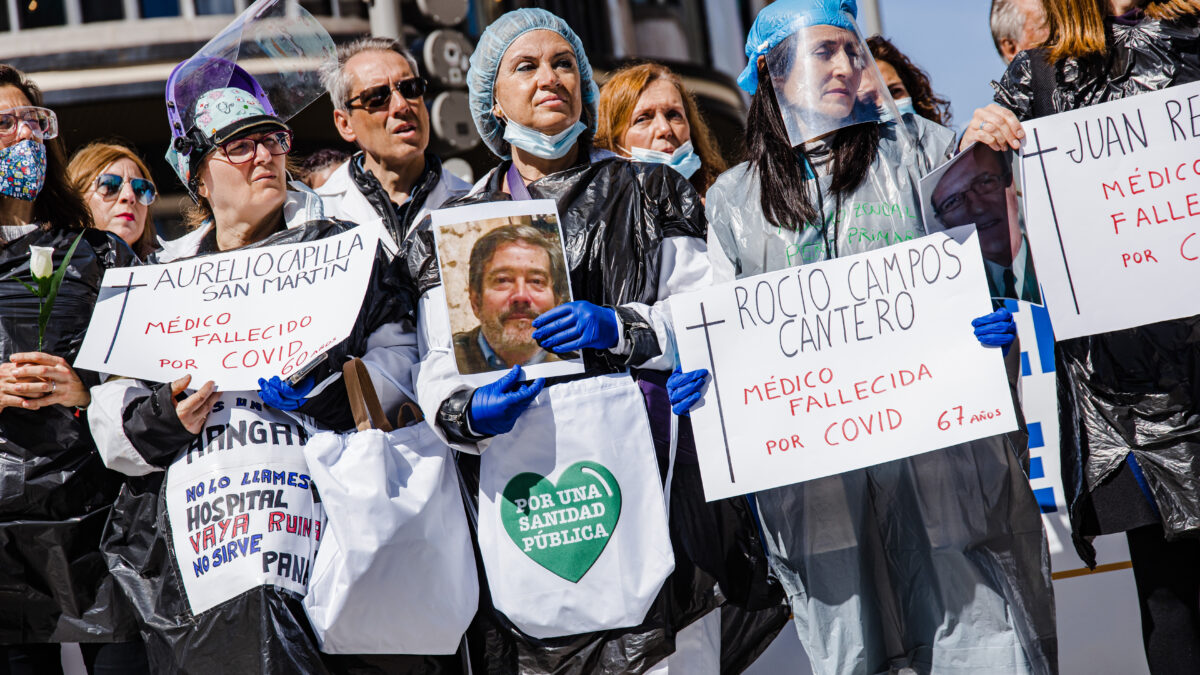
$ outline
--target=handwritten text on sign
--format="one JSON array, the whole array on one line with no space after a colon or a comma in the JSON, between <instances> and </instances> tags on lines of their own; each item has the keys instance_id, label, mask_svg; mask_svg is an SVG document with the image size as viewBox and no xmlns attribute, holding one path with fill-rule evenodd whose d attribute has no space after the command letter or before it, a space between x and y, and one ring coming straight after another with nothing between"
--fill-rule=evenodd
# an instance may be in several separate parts
<instances>
[{"instance_id":1,"label":"handwritten text on sign","mask_svg":"<svg viewBox=\"0 0 1200 675\"><path fill-rule=\"evenodd\" d=\"M702 400L691 412L706 498L712 500L823 477L1010 431L1017 427L1000 349L982 347L973 334L970 321L992 310L973 225L869 252L761 275L671 298L673 320L684 370L707 368L712 375Z\"/></svg>"},{"instance_id":2,"label":"handwritten text on sign","mask_svg":"<svg viewBox=\"0 0 1200 675\"><path fill-rule=\"evenodd\" d=\"M1193 83L1027 122L1022 158L1027 231L1057 340L1117 330L1200 313L1200 294L1174 291L1187 287L1186 281L1200 278L1200 101L1200 83Z\"/></svg>"},{"instance_id":3,"label":"handwritten text on sign","mask_svg":"<svg viewBox=\"0 0 1200 675\"><path fill-rule=\"evenodd\" d=\"M190 373L196 385L211 379L223 390L258 390L258 378L290 374L349 335L359 311L373 264L378 234L373 228L359 228L317 241L239 250L164 264L108 270L76 366L92 370L159 382L170 381Z\"/></svg>"}]
</instances>

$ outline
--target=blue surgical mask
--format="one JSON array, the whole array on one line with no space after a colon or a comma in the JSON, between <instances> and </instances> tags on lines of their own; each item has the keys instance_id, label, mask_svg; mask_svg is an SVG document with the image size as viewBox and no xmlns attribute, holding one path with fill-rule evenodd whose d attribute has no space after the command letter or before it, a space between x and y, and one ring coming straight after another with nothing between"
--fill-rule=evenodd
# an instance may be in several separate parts
<instances>
[{"instance_id":1,"label":"blue surgical mask","mask_svg":"<svg viewBox=\"0 0 1200 675\"><path fill-rule=\"evenodd\" d=\"M27 139L0 150L0 195L30 202L34 201L44 185L47 168L47 158L46 149L43 142Z\"/></svg>"},{"instance_id":2,"label":"blue surgical mask","mask_svg":"<svg viewBox=\"0 0 1200 675\"><path fill-rule=\"evenodd\" d=\"M629 150L631 157L636 161L665 164L689 179L702 166L702 160L694 151L692 143L688 141L676 148L673 153L669 153L642 148L634 147Z\"/></svg>"},{"instance_id":3,"label":"blue surgical mask","mask_svg":"<svg viewBox=\"0 0 1200 675\"><path fill-rule=\"evenodd\" d=\"M901 115L907 114L911 114L915 115L918 114L915 109L911 97L907 97L901 99L895 100L895 104Z\"/></svg>"},{"instance_id":4,"label":"blue surgical mask","mask_svg":"<svg viewBox=\"0 0 1200 675\"><path fill-rule=\"evenodd\" d=\"M521 125L510 119L506 119L503 138L512 145L543 159L559 159L566 155L575 144L578 138L588 127L580 121L562 132L551 136Z\"/></svg>"}]
</instances>

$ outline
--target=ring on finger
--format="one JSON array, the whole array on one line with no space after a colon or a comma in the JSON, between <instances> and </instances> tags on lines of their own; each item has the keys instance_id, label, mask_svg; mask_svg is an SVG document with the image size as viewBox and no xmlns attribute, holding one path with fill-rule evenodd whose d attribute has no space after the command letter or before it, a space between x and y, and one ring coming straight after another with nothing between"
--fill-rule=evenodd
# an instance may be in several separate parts
<instances>
[{"instance_id":1,"label":"ring on finger","mask_svg":"<svg viewBox=\"0 0 1200 675\"><path fill-rule=\"evenodd\" d=\"M51 395L55 394L57 383L56 381L51 381L52 386L50 392Z\"/></svg>"},{"instance_id":2,"label":"ring on finger","mask_svg":"<svg viewBox=\"0 0 1200 675\"><path fill-rule=\"evenodd\" d=\"M986 129L988 123L985 121L981 121L978 128L982 131Z\"/></svg>"}]
</instances>

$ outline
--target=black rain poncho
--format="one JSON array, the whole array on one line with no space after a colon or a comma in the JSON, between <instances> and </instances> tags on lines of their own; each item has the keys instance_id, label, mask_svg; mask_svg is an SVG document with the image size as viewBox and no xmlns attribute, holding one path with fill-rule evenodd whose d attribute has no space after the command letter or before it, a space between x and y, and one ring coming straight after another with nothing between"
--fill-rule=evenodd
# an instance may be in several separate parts
<instances>
[{"instance_id":1,"label":"black rain poncho","mask_svg":"<svg viewBox=\"0 0 1200 675\"><path fill-rule=\"evenodd\" d=\"M123 447L131 443L141 456L141 475L132 475L118 497L104 535L103 550L110 568L136 607L153 669L157 672L186 673L304 673L349 672L432 673L457 672L457 657L428 657L399 655L333 656L320 654L299 593L273 585L258 585L199 613L193 613L182 577L193 574L192 565L182 565L175 552L165 486L170 467L192 450L224 448L225 437L232 448L235 437L208 426L203 437L189 435L174 418L164 394L165 386L138 382L133 393L103 392L106 387L129 387L130 380L117 380L97 389L97 404L117 409L105 415L116 419L98 431L95 421L92 426L102 446ZM412 299L394 280L382 249L376 252L375 267L351 335L329 351L327 360L313 372L317 383L339 371L346 358L367 353L368 338L380 327L410 315ZM342 420L351 419L344 383L339 379L300 409L322 428L346 429ZM293 226L247 248L318 240L344 232L354 225L340 221L320 220L305 223L300 215ZM277 430L298 424L285 413L259 404L256 393L226 392L218 405L247 406L235 398L241 396L264 424ZM198 237L199 255L213 252L213 241ZM138 443L134 435L160 440ZM313 502L319 502L319 486L313 490ZM297 448L307 437L300 430Z\"/></svg>"},{"instance_id":2,"label":"black rain poncho","mask_svg":"<svg viewBox=\"0 0 1200 675\"><path fill-rule=\"evenodd\" d=\"M1029 456L1023 417L1018 431L849 472L760 492L755 497L773 568L790 596L797 629L817 675L867 675L908 667L919 673L1056 673L1057 647L1048 550L1039 511L1025 474ZM878 154L862 184L840 201L830 194L829 159L818 168L826 227L776 228L762 213L758 171L745 162L724 173L707 192L710 251L719 282L877 248L925 235L917 186L920 175L942 162L953 148L953 133L919 117L916 152L908 148L894 124L881 125Z\"/></svg>"},{"instance_id":3,"label":"black rain poncho","mask_svg":"<svg viewBox=\"0 0 1200 675\"><path fill-rule=\"evenodd\" d=\"M675 651L674 634L723 604L731 609L723 613L722 672L737 673L749 666L787 623L788 611L778 584L768 577L766 558L746 499L738 498L706 503L704 499L689 421L682 418L670 499L670 530L676 569L667 579L642 624L630 628L550 639L535 639L521 632L492 606L481 559L481 608L467 635L475 672L548 674L603 673L642 673ZM664 166L631 162L598 150L591 160L527 185L533 199L555 199L560 216L574 299L615 307L629 303L652 305L662 299L663 252L667 238L705 239L706 226L700 197L682 175ZM664 386L669 372L634 368L632 372L645 397L661 474L666 475L670 440L670 407ZM419 296L440 283L432 230L426 220L412 237L406 259ZM446 207L512 199L501 190L508 161L496 168L466 197L447 203ZM625 370L624 357L594 350L582 350L588 375ZM460 452L459 461L472 502L478 494L479 457ZM637 364L659 355L657 343L649 337L634 348L630 362Z\"/></svg>"},{"instance_id":4,"label":"black rain poncho","mask_svg":"<svg viewBox=\"0 0 1200 675\"><path fill-rule=\"evenodd\" d=\"M1056 342L1063 479L1075 544L1081 558L1091 567L1096 561L1090 538L1160 522L1159 517L1143 493L1126 458L1132 452L1161 514L1161 521L1167 539L1200 534L1200 315L1128 329ZM1106 20L1109 48L1107 56L1084 59L1068 58L1055 65L1047 64L1042 49L1019 54L996 87L995 101L1026 120L1200 80L1200 20L1193 16L1177 21L1160 21L1127 15Z\"/></svg>"},{"instance_id":5,"label":"black rain poncho","mask_svg":"<svg viewBox=\"0 0 1200 675\"><path fill-rule=\"evenodd\" d=\"M138 635L132 612L106 567L100 551L101 533L124 477L107 469L96 451L85 415L59 405L33 411L10 407L0 411L0 609L0 644L39 642L110 642L132 640ZM135 255L117 237L98 230L86 230L76 249L57 296L42 351L73 361L81 344L105 269L133 264ZM29 246L53 246L55 269L79 232L35 229L0 246L0 359L7 362L10 354L37 350L39 300L19 282L30 281ZM77 371L85 386L97 384L100 378L90 371Z\"/></svg>"}]
</instances>

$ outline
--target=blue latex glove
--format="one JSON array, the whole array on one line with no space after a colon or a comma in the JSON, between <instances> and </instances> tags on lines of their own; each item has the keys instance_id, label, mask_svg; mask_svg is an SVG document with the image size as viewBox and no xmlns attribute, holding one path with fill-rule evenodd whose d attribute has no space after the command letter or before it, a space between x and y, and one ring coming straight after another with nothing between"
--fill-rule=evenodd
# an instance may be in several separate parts
<instances>
[{"instance_id":1,"label":"blue latex glove","mask_svg":"<svg viewBox=\"0 0 1200 675\"><path fill-rule=\"evenodd\" d=\"M557 306L538 317L531 323L536 330L531 336L543 348L556 353L575 351L582 348L607 349L617 346L619 340L618 323L615 311L610 308L598 306L585 301L574 301Z\"/></svg>"},{"instance_id":2,"label":"blue latex glove","mask_svg":"<svg viewBox=\"0 0 1200 675\"><path fill-rule=\"evenodd\" d=\"M262 401L268 405L280 410L295 411L307 401L307 397L316 384L313 376L307 377L294 387L276 375L268 380L259 377L258 382L260 386L259 395Z\"/></svg>"},{"instance_id":3,"label":"blue latex glove","mask_svg":"<svg viewBox=\"0 0 1200 675\"><path fill-rule=\"evenodd\" d=\"M467 414L471 429L478 434L492 436L511 431L521 413L528 407L544 387L545 381L543 377L528 383L521 384L522 371L519 365L514 367L498 381L478 388L473 392Z\"/></svg>"},{"instance_id":4,"label":"blue latex glove","mask_svg":"<svg viewBox=\"0 0 1200 675\"><path fill-rule=\"evenodd\" d=\"M668 379L666 386L673 412L677 415L688 416L691 408L700 400L709 372L705 369L700 369L684 373L677 369Z\"/></svg>"},{"instance_id":5,"label":"blue latex glove","mask_svg":"<svg viewBox=\"0 0 1200 675\"><path fill-rule=\"evenodd\" d=\"M996 311L973 320L974 333L980 343L986 346L997 346L1002 347L1005 357L1016 337L1017 329L1012 315L1005 307Z\"/></svg>"}]
</instances>

